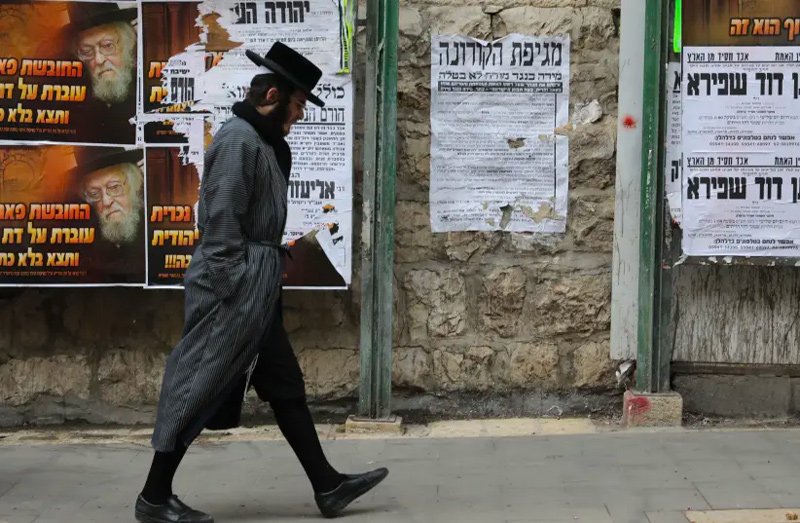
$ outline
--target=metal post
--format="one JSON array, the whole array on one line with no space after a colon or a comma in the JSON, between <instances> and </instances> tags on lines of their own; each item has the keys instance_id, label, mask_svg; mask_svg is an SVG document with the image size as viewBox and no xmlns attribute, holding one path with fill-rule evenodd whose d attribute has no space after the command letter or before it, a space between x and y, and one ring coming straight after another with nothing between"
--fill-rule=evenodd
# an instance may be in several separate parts
<instances>
[{"instance_id":1,"label":"metal post","mask_svg":"<svg viewBox=\"0 0 800 523\"><path fill-rule=\"evenodd\" d=\"M636 388L641 392L662 392L665 384L669 384L669 361L663 361L663 352L660 348L661 309L662 257L664 209L664 174L663 167L664 131L664 104L663 92L668 44L668 0L646 0L645 22L644 87L643 95L642 180L641 192L639 291L639 302Z\"/></svg>"},{"instance_id":2,"label":"metal post","mask_svg":"<svg viewBox=\"0 0 800 523\"><path fill-rule=\"evenodd\" d=\"M365 126L362 237L361 251L362 261L361 334L360 343L361 370L359 396L359 416L385 420L390 417L393 315L394 220L395 204L396 150L397 53L399 8L397 0L367 0L367 57L365 87Z\"/></svg>"}]
</instances>

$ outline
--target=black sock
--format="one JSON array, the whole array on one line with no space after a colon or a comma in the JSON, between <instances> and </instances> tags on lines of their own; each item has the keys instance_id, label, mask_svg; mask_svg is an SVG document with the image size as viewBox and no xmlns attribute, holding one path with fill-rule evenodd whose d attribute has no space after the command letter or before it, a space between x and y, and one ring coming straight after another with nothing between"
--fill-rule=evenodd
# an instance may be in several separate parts
<instances>
[{"instance_id":1,"label":"black sock","mask_svg":"<svg viewBox=\"0 0 800 523\"><path fill-rule=\"evenodd\" d=\"M141 493L142 497L150 504L159 505L164 504L172 494L172 481L179 465L187 449L182 443L178 442L174 450L170 452L160 452L156 451L153 460L145 485Z\"/></svg>"},{"instance_id":2,"label":"black sock","mask_svg":"<svg viewBox=\"0 0 800 523\"><path fill-rule=\"evenodd\" d=\"M304 398L291 400L270 400L270 404L274 413L278 426L300 461L310 481L315 492L319 493L331 491L338 487L345 478L330 465L323 452L309 409Z\"/></svg>"}]
</instances>

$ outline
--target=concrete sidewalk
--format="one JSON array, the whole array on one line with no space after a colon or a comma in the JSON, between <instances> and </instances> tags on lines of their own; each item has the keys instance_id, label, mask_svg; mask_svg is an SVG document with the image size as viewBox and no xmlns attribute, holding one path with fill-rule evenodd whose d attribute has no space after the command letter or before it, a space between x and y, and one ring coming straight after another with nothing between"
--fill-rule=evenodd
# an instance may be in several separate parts
<instances>
[{"instance_id":1,"label":"concrete sidewalk","mask_svg":"<svg viewBox=\"0 0 800 523\"><path fill-rule=\"evenodd\" d=\"M335 466L344 471L360 471L384 464L391 474L381 486L351 506L344 522L495 523L504 522L687 523L686 510L774 508L773 513L732 515L690 514L692 520L758 523L790 520L800 501L800 430L766 430L696 431L676 430L512 437L341 439L323 443ZM145 443L99 444L36 443L19 441L0 444L0 521L10 523L133 522L132 506L152 457ZM188 503L213 514L218 522L321 521L306 479L289 446L278 440L224 442L206 440L191 448L176 479L175 490Z\"/></svg>"}]
</instances>

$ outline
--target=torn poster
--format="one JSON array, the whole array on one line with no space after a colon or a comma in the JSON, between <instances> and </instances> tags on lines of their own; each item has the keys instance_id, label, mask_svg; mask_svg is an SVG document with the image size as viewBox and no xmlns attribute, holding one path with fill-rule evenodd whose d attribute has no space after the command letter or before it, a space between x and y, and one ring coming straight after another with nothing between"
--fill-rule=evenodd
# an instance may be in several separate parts
<instances>
[{"instance_id":1,"label":"torn poster","mask_svg":"<svg viewBox=\"0 0 800 523\"><path fill-rule=\"evenodd\" d=\"M325 262L335 269L337 277L329 283L320 283L309 274L306 283L299 276L293 279L297 287L342 288L350 284L352 269L352 194L354 95L351 71L355 17L354 0L298 0L282 2L254 2L227 0L183 1L160 1L142 0L143 80L142 89L144 133L147 143L208 143L215 132L231 115L231 106L246 96L252 76L268 71L255 65L245 56L245 49L264 55L277 40L300 51L324 71L315 92L325 103L324 109L309 105L304 119L296 124L287 138L293 153L292 173L289 183L289 205L285 241L307 236L311 230L319 233L308 238L319 243L319 251L331 258ZM179 124L180 116L205 119L202 126Z\"/></svg>"},{"instance_id":2,"label":"torn poster","mask_svg":"<svg viewBox=\"0 0 800 523\"><path fill-rule=\"evenodd\" d=\"M685 162L683 184L684 253L689 255L800 256L800 118L800 75L797 71L800 47L703 47L685 46L683 57L684 84L683 93L683 138Z\"/></svg>"},{"instance_id":3,"label":"torn poster","mask_svg":"<svg viewBox=\"0 0 800 523\"><path fill-rule=\"evenodd\" d=\"M181 147L162 147L148 146L145 153L147 169L146 205L147 229L147 286L152 287L180 287L200 236L196 221L196 212L202 168L202 163L198 164L191 156L188 145Z\"/></svg>"},{"instance_id":4,"label":"torn poster","mask_svg":"<svg viewBox=\"0 0 800 523\"><path fill-rule=\"evenodd\" d=\"M665 84L665 90L667 106L666 126L665 163L665 190L671 218L676 224L680 225L682 212L681 207L681 188L683 164L682 133L681 120L682 116L681 109L681 62L668 62L667 67L667 76Z\"/></svg>"},{"instance_id":5,"label":"torn poster","mask_svg":"<svg viewBox=\"0 0 800 523\"><path fill-rule=\"evenodd\" d=\"M432 46L431 85L431 120L432 130L430 198L432 232L466 231L565 232L568 200L568 139L559 129L568 125L570 65L570 41L568 36L536 37L513 34L491 43L463 36L434 36Z\"/></svg>"}]
</instances>

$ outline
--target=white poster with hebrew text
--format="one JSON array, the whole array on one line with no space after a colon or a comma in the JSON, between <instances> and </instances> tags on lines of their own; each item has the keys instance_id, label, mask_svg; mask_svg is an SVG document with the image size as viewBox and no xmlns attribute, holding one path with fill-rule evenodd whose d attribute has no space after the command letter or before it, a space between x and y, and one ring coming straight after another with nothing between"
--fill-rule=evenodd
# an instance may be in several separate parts
<instances>
[{"instance_id":1,"label":"white poster with hebrew text","mask_svg":"<svg viewBox=\"0 0 800 523\"><path fill-rule=\"evenodd\" d=\"M568 36L537 37L513 34L491 43L463 36L434 36L432 46L431 87L431 121L432 129L430 194L432 232L466 231L565 232L568 198L568 139L558 129L568 124L570 44Z\"/></svg>"},{"instance_id":2,"label":"white poster with hebrew text","mask_svg":"<svg viewBox=\"0 0 800 523\"><path fill-rule=\"evenodd\" d=\"M689 255L785 256L794 257L800 255L800 102L800 47L768 47L734 46L730 47L685 47L683 55L684 80L682 112L684 154L683 199L684 252Z\"/></svg>"}]
</instances>

